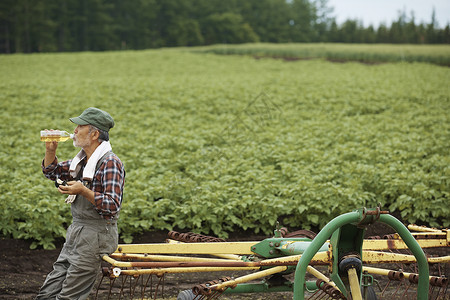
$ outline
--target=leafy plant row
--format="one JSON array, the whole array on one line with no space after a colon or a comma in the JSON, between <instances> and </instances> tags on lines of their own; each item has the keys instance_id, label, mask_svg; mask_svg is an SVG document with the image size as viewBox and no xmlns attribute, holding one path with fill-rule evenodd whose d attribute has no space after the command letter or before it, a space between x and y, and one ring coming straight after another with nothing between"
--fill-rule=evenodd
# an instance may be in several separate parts
<instances>
[{"instance_id":1,"label":"leafy plant row","mask_svg":"<svg viewBox=\"0 0 450 300\"><path fill-rule=\"evenodd\" d=\"M302 44L295 43L289 44L278 44L252 43L254 44L236 45L217 45L205 47L199 47L196 51L226 55L249 55L259 57L272 57L288 59L305 59L320 58L335 61L356 61L366 63L405 62L425 62L439 65L450 66L450 46L446 45L432 46L428 45L380 44L360 44L356 45L348 44L329 44L325 43L315 44L314 43Z\"/></svg>"},{"instance_id":2,"label":"leafy plant row","mask_svg":"<svg viewBox=\"0 0 450 300\"><path fill-rule=\"evenodd\" d=\"M71 219L69 207L50 181L43 177L40 166L45 148L39 140L39 130L49 128L71 130L75 127L67 118L79 115L86 107L95 106L109 111L117 123L111 131L112 148L124 162L127 172L123 206L119 222L121 238L126 242L132 242L134 236L145 231L179 229L224 237L236 230L252 233L272 234L277 221L290 228L320 228L337 215L362 207L375 207L378 203L405 222L448 227L450 182L450 140L448 68L422 63L391 63L379 65L339 64L318 60L288 61L265 59L257 60L244 56L225 56L191 53L183 49L164 49L150 51L0 56L0 195L0 235L8 237L34 240L33 247L53 248L56 238L62 238ZM61 159L69 159L79 151L69 142L59 144L57 155Z\"/></svg>"}]
</instances>

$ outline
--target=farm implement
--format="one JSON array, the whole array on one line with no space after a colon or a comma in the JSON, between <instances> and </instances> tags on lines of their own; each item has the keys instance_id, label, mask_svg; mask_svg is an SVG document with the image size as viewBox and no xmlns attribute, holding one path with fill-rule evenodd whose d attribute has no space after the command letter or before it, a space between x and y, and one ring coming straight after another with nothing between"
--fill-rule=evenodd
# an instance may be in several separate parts
<instances>
[{"instance_id":1,"label":"farm implement","mask_svg":"<svg viewBox=\"0 0 450 300\"><path fill-rule=\"evenodd\" d=\"M231 242L194 233L169 232L166 243L144 244L121 244L114 254L102 257L108 266L103 269L103 278L109 278L109 297L114 286L119 284L119 298L124 297L156 298L159 292L163 293L166 274L182 273L219 272L221 274L235 272L245 273L237 277L223 276L215 280L196 284L178 294L178 299L184 300L201 299L216 299L225 294L282 292L296 299L450 299L448 288L448 277L450 269L450 230L442 230L412 225L405 227L399 220L377 207L376 209L361 209L341 215L333 219L317 234L307 230L301 230L290 233L284 228L275 229L273 237L258 241ZM383 223L397 232L381 237L364 238L367 228L377 222ZM270 294L272 299L277 298L276 294ZM434 253L426 256L425 252Z\"/></svg>"}]
</instances>

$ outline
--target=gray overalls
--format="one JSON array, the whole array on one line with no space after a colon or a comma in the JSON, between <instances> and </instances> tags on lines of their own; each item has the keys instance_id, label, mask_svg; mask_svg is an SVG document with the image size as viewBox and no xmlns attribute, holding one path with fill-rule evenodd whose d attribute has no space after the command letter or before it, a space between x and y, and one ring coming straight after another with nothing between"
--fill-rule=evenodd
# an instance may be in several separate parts
<instances>
[{"instance_id":1,"label":"gray overalls","mask_svg":"<svg viewBox=\"0 0 450 300\"><path fill-rule=\"evenodd\" d=\"M65 243L57 260L53 266L53 271L49 273L36 299L86 299L95 283L96 278L100 269L103 255L112 253L116 250L118 243L117 217L113 220L105 220L98 214L93 205L84 197L79 194L71 205L71 209L73 220L67 231ZM101 158L97 164L97 170L108 153ZM78 174L83 174L81 170Z\"/></svg>"}]
</instances>

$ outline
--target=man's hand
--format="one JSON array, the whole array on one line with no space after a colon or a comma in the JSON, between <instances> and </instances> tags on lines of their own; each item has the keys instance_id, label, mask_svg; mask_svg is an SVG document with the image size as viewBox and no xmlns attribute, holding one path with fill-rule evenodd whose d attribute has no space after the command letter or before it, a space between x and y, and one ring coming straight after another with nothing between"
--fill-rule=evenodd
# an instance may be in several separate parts
<instances>
[{"instance_id":1,"label":"man's hand","mask_svg":"<svg viewBox=\"0 0 450 300\"><path fill-rule=\"evenodd\" d=\"M52 141L54 142L46 142L45 145L46 150L45 155L44 162L44 166L47 166L51 164L54 160L56 156L56 150L58 146L58 142Z\"/></svg>"},{"instance_id":2,"label":"man's hand","mask_svg":"<svg viewBox=\"0 0 450 300\"><path fill-rule=\"evenodd\" d=\"M61 194L80 195L81 195L88 199L91 203L95 205L95 195L94 191L91 190L83 185L82 182L78 181L70 181L66 183L68 184L66 185L59 185L58 189Z\"/></svg>"},{"instance_id":3,"label":"man's hand","mask_svg":"<svg viewBox=\"0 0 450 300\"><path fill-rule=\"evenodd\" d=\"M71 181L67 182L67 185L60 185L58 188L59 192L63 194L68 194L75 195L82 194L84 190L84 189L88 189L79 181Z\"/></svg>"}]
</instances>

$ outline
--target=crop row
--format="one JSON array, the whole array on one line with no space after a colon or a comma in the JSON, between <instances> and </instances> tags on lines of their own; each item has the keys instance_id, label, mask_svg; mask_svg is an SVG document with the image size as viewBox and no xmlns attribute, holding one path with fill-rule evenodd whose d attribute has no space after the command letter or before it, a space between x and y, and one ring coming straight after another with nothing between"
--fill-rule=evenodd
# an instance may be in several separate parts
<instances>
[{"instance_id":1,"label":"crop row","mask_svg":"<svg viewBox=\"0 0 450 300\"><path fill-rule=\"evenodd\" d=\"M366 63L405 62L425 62L439 65L450 66L450 46L446 45L415 45L393 44L360 44L356 45L348 44L328 44L318 43L298 44L294 43L290 44L283 44L251 43L253 44L235 45L216 45L205 47L200 47L194 51L227 55L248 55L258 57L271 57L289 59L315 59L320 58L338 62L355 61Z\"/></svg>"}]
</instances>

